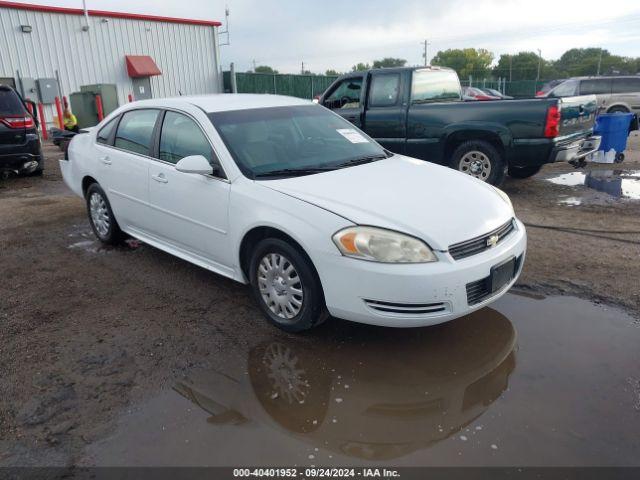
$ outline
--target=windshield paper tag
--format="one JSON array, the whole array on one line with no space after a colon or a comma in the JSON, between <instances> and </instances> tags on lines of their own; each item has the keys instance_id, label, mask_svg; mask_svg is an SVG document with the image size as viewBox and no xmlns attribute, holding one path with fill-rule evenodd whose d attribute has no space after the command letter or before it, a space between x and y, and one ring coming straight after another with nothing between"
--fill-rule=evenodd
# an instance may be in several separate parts
<instances>
[{"instance_id":1,"label":"windshield paper tag","mask_svg":"<svg viewBox=\"0 0 640 480\"><path fill-rule=\"evenodd\" d=\"M352 143L356 144L361 143L369 143L367 139L354 129L337 129L336 131Z\"/></svg>"}]
</instances>

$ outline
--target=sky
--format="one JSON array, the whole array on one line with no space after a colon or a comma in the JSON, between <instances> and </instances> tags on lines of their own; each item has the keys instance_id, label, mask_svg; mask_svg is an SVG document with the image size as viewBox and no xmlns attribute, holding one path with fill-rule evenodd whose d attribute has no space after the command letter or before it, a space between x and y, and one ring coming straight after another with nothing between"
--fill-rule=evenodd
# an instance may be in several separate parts
<instances>
[{"instance_id":1,"label":"sky","mask_svg":"<svg viewBox=\"0 0 640 480\"><path fill-rule=\"evenodd\" d=\"M636 0L552 0L448 0L203 0L86 0L88 8L93 9L224 21L225 5L229 8L230 45L221 47L221 59L225 71L233 61L237 71L251 70L254 59L257 65L268 65L284 73L298 73L304 61L304 69L320 74L329 69L348 72L354 64L389 56L404 58L411 65L423 64L423 40L429 39L428 56L432 57L438 50L470 47L485 48L495 53L496 62L500 54L540 50L545 59L556 59L566 50L573 47L601 47L619 55L640 56L640 3ZM82 0L28 0L24 2L81 8Z\"/></svg>"}]
</instances>

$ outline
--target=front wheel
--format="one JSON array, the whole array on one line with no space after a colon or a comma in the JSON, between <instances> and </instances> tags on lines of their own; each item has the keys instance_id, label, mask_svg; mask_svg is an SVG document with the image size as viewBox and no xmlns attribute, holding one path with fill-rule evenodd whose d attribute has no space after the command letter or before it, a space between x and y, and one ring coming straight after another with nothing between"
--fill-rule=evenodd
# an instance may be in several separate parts
<instances>
[{"instance_id":1,"label":"front wheel","mask_svg":"<svg viewBox=\"0 0 640 480\"><path fill-rule=\"evenodd\" d=\"M542 167L540 166L515 167L514 167L509 166L508 171L509 176L513 178L520 179L528 178L536 174L540 171Z\"/></svg>"},{"instance_id":2,"label":"front wheel","mask_svg":"<svg viewBox=\"0 0 640 480\"><path fill-rule=\"evenodd\" d=\"M493 185L500 185L504 179L505 169L505 162L500 153L491 143L481 140L471 140L460 144L454 151L449 164L453 168L459 171L470 175Z\"/></svg>"},{"instance_id":3,"label":"front wheel","mask_svg":"<svg viewBox=\"0 0 640 480\"><path fill-rule=\"evenodd\" d=\"M250 263L250 283L255 298L261 311L272 324L288 332L300 332L311 328L323 322L328 316L324 302L322 287L309 259L299 250L283 240L275 238L263 239L255 248Z\"/></svg>"},{"instance_id":4,"label":"front wheel","mask_svg":"<svg viewBox=\"0 0 640 480\"><path fill-rule=\"evenodd\" d=\"M117 244L123 239L123 234L114 216L110 205L105 193L98 183L94 183L89 186L86 195L86 200L89 219L93 232L100 241L107 244Z\"/></svg>"}]
</instances>

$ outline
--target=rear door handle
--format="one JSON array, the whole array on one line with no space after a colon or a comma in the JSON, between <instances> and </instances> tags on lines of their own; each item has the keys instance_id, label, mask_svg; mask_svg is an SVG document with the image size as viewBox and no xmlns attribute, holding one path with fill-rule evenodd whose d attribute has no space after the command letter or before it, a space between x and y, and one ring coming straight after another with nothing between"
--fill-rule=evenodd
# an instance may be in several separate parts
<instances>
[{"instance_id":1,"label":"rear door handle","mask_svg":"<svg viewBox=\"0 0 640 480\"><path fill-rule=\"evenodd\" d=\"M111 165L112 163L108 156L102 156L104 157L100 157L99 159L103 164L107 165Z\"/></svg>"},{"instance_id":2,"label":"rear door handle","mask_svg":"<svg viewBox=\"0 0 640 480\"><path fill-rule=\"evenodd\" d=\"M160 183L168 183L168 179L164 176L165 175L161 173L157 175L152 175L152 179Z\"/></svg>"}]
</instances>

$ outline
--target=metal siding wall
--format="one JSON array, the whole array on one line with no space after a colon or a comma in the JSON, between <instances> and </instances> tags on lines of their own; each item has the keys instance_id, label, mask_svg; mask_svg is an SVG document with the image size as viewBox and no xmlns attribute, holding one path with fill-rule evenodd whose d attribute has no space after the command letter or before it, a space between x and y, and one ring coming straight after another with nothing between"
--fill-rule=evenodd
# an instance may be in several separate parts
<instances>
[{"instance_id":1,"label":"metal siding wall","mask_svg":"<svg viewBox=\"0 0 640 480\"><path fill-rule=\"evenodd\" d=\"M18 69L22 77L42 78L55 76L58 70L63 96L78 91L81 85L101 83L116 83L120 105L126 103L132 90L131 81L126 72L125 55L151 55L163 74L150 79L154 97L196 94L219 93L221 84L219 68L217 61L217 28L208 26L130 19L90 17L90 30L83 33L84 17L77 15L32 11L0 7L0 76L15 77ZM51 105L44 113L51 124L55 109ZM33 31L28 34L20 32L20 25L32 25Z\"/></svg>"}]
</instances>

